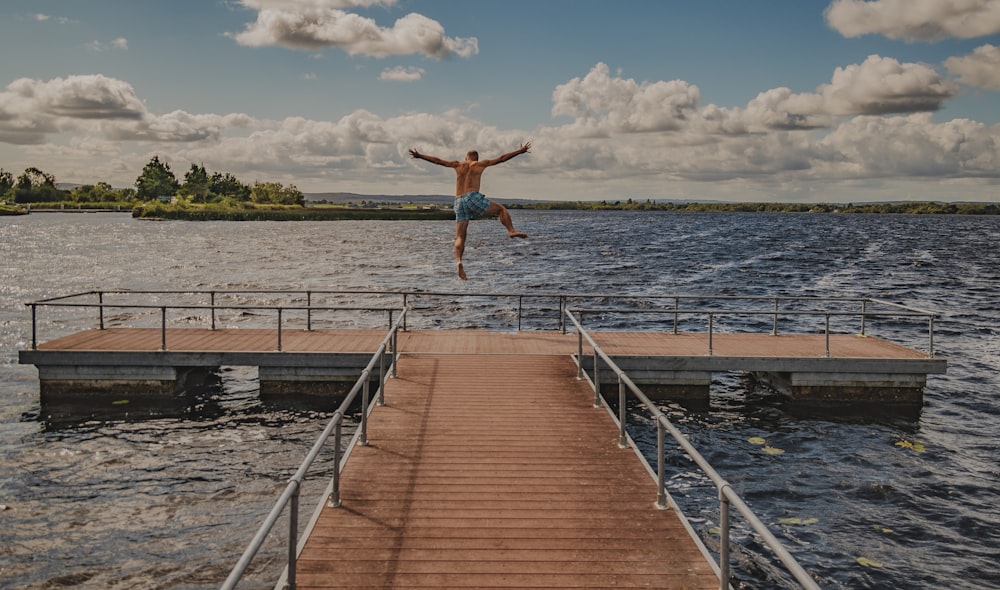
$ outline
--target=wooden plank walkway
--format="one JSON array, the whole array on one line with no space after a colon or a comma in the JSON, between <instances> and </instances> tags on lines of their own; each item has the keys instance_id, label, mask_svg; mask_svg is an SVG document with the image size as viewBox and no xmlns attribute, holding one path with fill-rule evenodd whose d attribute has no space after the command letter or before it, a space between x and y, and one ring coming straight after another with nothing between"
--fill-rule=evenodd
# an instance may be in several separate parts
<instances>
[{"instance_id":1,"label":"wooden plank walkway","mask_svg":"<svg viewBox=\"0 0 1000 590\"><path fill-rule=\"evenodd\" d=\"M386 384L386 406L375 408L369 423L369 446L356 448L342 475L342 507L324 508L302 553L297 572L299 588L717 588L720 582L674 510L655 509L656 485L631 449L618 449L617 430L604 410L592 408L593 393L576 378L576 366L567 355L404 354L399 363L399 376Z\"/></svg>"},{"instance_id":2,"label":"wooden plank walkway","mask_svg":"<svg viewBox=\"0 0 1000 590\"><path fill-rule=\"evenodd\" d=\"M413 330L399 333L399 349L404 352L530 354L575 354L577 350L577 335L538 331L510 332L494 332L483 330ZM720 334L713 335L712 349L715 356L738 358L817 358L825 356L825 337L821 334ZM273 329L222 329L175 328L167 330L167 350L177 352L277 352L277 331ZM674 334L662 332L593 332L594 337L609 355L634 355L691 357L708 355L709 346L707 334ZM159 351L162 344L161 330L157 328L109 328L104 330L86 330L39 344L38 351ZM383 330L282 330L282 352L355 353L374 353L385 334ZM830 338L831 358L914 360L930 358L924 353L880 338L833 334Z\"/></svg>"}]
</instances>

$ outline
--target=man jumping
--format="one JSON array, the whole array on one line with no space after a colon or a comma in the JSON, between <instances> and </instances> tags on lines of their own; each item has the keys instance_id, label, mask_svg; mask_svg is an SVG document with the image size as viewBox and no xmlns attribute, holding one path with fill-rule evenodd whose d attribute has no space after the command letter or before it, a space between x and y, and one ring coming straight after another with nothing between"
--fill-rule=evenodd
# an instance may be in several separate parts
<instances>
[{"instance_id":1,"label":"man jumping","mask_svg":"<svg viewBox=\"0 0 1000 590\"><path fill-rule=\"evenodd\" d=\"M480 191L481 177L487 167L502 163L529 151L531 146L529 141L518 149L504 154L494 159L479 161L478 151L470 150L464 161L446 160L433 156L422 154L415 149L408 150L412 157L450 168L454 168L456 173L456 198L454 204L456 219L456 236L454 248L459 278L463 280L467 279L462 260L469 220L497 216L508 232L510 238L528 238L527 234L514 229L511 218L506 208L500 204L489 200Z\"/></svg>"}]
</instances>

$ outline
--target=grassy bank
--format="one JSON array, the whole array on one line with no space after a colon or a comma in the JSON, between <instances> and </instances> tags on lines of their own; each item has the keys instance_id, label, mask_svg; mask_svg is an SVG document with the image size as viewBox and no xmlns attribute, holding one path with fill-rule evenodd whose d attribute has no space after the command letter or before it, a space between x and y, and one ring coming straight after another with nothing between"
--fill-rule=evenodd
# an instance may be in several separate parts
<instances>
[{"instance_id":1,"label":"grassy bank","mask_svg":"<svg viewBox=\"0 0 1000 590\"><path fill-rule=\"evenodd\" d=\"M449 220L454 218L451 210L407 208L359 208L337 207L313 207L266 205L247 207L235 207L215 205L177 204L148 204L133 209L133 217L144 219L158 219L204 221L216 220L231 221L285 221L318 220Z\"/></svg>"},{"instance_id":2,"label":"grassy bank","mask_svg":"<svg viewBox=\"0 0 1000 590\"><path fill-rule=\"evenodd\" d=\"M23 215L28 213L26 209L22 207L14 205L0 205L0 216L11 215Z\"/></svg>"}]
</instances>

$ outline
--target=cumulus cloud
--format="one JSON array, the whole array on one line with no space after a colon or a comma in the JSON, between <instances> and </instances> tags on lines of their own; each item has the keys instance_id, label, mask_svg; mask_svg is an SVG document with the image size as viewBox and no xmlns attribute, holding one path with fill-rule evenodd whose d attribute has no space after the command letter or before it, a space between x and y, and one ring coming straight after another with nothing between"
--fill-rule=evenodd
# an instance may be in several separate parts
<instances>
[{"instance_id":1,"label":"cumulus cloud","mask_svg":"<svg viewBox=\"0 0 1000 590\"><path fill-rule=\"evenodd\" d=\"M223 129L248 126L253 119L245 115L193 115L178 111L161 116L150 114L132 86L124 81L100 75L77 75L45 81L23 78L11 82L0 94L0 142L19 144L41 143L52 133L63 132L94 133L109 139L151 140L156 141L195 141L218 136Z\"/></svg>"},{"instance_id":2,"label":"cumulus cloud","mask_svg":"<svg viewBox=\"0 0 1000 590\"><path fill-rule=\"evenodd\" d=\"M478 53L478 41L475 37L465 38L447 37L441 23L413 12L398 19L391 28L381 27L374 20L340 9L361 6L395 4L391 1L299 0L280 2L273 0L243 0L242 5L258 11L256 21L247 25L244 31L229 35L240 44L253 47L276 46L311 51L326 47L339 47L350 54L383 57L395 55L422 54L439 60L455 56L467 58Z\"/></svg>"},{"instance_id":3,"label":"cumulus cloud","mask_svg":"<svg viewBox=\"0 0 1000 590\"><path fill-rule=\"evenodd\" d=\"M417 67L409 67L397 66L392 68L387 68L382 71L379 77L380 80L410 82L420 80L425 73L425 69Z\"/></svg>"},{"instance_id":4,"label":"cumulus cloud","mask_svg":"<svg viewBox=\"0 0 1000 590\"><path fill-rule=\"evenodd\" d=\"M862 114L883 114L934 111L940 109L943 102L957 95L957 88L938 74L933 68L922 64L901 63L894 59L872 55L861 64L836 69L830 84L819 88L827 112L839 115Z\"/></svg>"},{"instance_id":5,"label":"cumulus cloud","mask_svg":"<svg viewBox=\"0 0 1000 590\"><path fill-rule=\"evenodd\" d=\"M634 80L611 76L609 66L599 62L585 77L573 79L557 87L553 93L552 115L557 117L564 115L575 118L579 124L597 133L606 132L646 132L676 130L680 127L690 110L697 106L700 99L699 88L679 80L638 83Z\"/></svg>"},{"instance_id":6,"label":"cumulus cloud","mask_svg":"<svg viewBox=\"0 0 1000 590\"><path fill-rule=\"evenodd\" d=\"M960 57L950 57L944 63L950 72L958 76L959 81L965 84L992 90L1000 90L1000 47L988 44L976 48L971 55Z\"/></svg>"},{"instance_id":7,"label":"cumulus cloud","mask_svg":"<svg viewBox=\"0 0 1000 590\"><path fill-rule=\"evenodd\" d=\"M1000 0L834 0L825 13L827 24L843 35L851 38L869 34L879 34L889 38L916 41L931 41L950 37L973 38L1000 33Z\"/></svg>"},{"instance_id":8,"label":"cumulus cloud","mask_svg":"<svg viewBox=\"0 0 1000 590\"><path fill-rule=\"evenodd\" d=\"M248 181L258 179L292 183L307 191L335 189L406 194L450 191L452 181L438 169L417 164L407 154L408 148L458 160L472 147L488 157L507 152L526 140L533 141L532 156L513 162L503 175L488 178L488 192L539 198L601 198L646 186L649 195L662 197L685 183L713 182L713 188L733 186L732 198L746 198L747 191L760 190L761 199L775 196L761 187L785 186L815 187L847 182L936 178L1000 184L1000 128L962 119L935 123L931 112L913 112L914 105L937 106L924 95L940 81L928 70L875 57L835 71L829 83L803 94L782 87L764 91L743 106L702 105L697 87L682 81L636 81L597 63L587 74L557 86L552 95L553 124L529 130L498 129L461 110L387 117L361 108L333 121L293 117L267 122L241 114L150 113L128 83L104 76L83 76L45 81L20 79L0 91L0 142L36 145L27 153L51 161L70 161L72 168L49 170L64 178L66 169L120 183L129 183L154 152L180 170L193 161ZM892 110L878 106L884 98L908 95L914 87L918 99L892 102ZM48 144L57 135L68 140ZM886 77L881 86L869 81Z\"/></svg>"}]
</instances>

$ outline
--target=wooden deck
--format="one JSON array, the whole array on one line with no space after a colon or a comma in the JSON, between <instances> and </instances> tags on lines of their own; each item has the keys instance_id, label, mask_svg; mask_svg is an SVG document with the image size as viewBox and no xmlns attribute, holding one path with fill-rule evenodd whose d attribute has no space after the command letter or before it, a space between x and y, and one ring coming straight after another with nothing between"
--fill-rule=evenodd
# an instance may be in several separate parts
<instances>
[{"instance_id":1,"label":"wooden deck","mask_svg":"<svg viewBox=\"0 0 1000 590\"><path fill-rule=\"evenodd\" d=\"M385 336L383 330L282 330L280 340L276 329L229 329L171 328L164 332L156 328L114 328L83 331L40 344L36 350L20 350L19 361L38 367L43 402L99 390L113 393L150 391L153 396L175 394L185 367L259 366L263 395L332 395L342 383L355 381ZM653 397L708 402L713 373L735 371L751 372L795 400L810 403L870 401L920 406L927 375L945 373L947 361L879 338L842 334L771 334L675 334L664 332L592 332L596 341L630 377ZM578 334L540 331L494 332L483 330L414 330L399 333L398 352L409 354L499 354L576 356L579 349ZM584 344L582 363L589 373L593 364L591 346ZM605 387L616 379L609 369L602 369L600 380Z\"/></svg>"},{"instance_id":2,"label":"wooden deck","mask_svg":"<svg viewBox=\"0 0 1000 590\"><path fill-rule=\"evenodd\" d=\"M577 335L538 331L510 332L494 332L482 330L416 330L399 333L400 351L413 353L528 354L575 354L578 348ZM817 358L825 356L825 337L820 334L720 334L712 336L712 356L735 358ZM276 352L278 348L277 331L272 329L167 329L167 352ZM674 334L662 332L595 332L594 337L610 356L708 356L709 342L708 334ZM86 330L39 344L39 351L87 351L148 352L161 350L163 337L159 328L110 328ZM380 330L286 330L282 331L281 351L292 353L374 353L386 333ZM830 337L830 358L909 360L928 359L927 354L879 338L835 334Z\"/></svg>"},{"instance_id":3,"label":"wooden deck","mask_svg":"<svg viewBox=\"0 0 1000 590\"><path fill-rule=\"evenodd\" d=\"M369 446L355 449L342 475L342 507L324 508L300 557L297 575L298 588L718 588L718 578L675 511L655 509L656 485L631 449L618 449L616 428L604 410L592 407L593 394L576 377L576 366L567 355L480 354L403 354L397 377L386 384L386 406L375 408L369 423Z\"/></svg>"}]
</instances>

